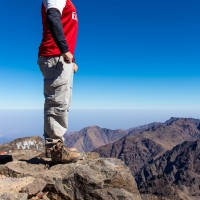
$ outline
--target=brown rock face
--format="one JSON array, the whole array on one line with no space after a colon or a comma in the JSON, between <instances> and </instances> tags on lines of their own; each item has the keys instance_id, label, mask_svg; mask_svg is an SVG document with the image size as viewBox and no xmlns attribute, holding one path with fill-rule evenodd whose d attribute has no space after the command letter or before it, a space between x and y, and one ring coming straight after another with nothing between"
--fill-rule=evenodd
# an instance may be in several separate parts
<instances>
[{"instance_id":1,"label":"brown rock face","mask_svg":"<svg viewBox=\"0 0 200 200\"><path fill-rule=\"evenodd\" d=\"M200 120L188 118L172 118L166 122L162 124L155 124L151 126L146 130L137 134L132 134L130 133L116 142L98 148L93 151L98 152L101 157L115 157L121 159L128 165L131 170L133 174L137 173L143 165L147 164L151 160L157 158L165 152L171 149L177 145L187 140L192 141L196 140L196 139L200 138Z\"/></svg>"},{"instance_id":2,"label":"brown rock face","mask_svg":"<svg viewBox=\"0 0 200 200\"><path fill-rule=\"evenodd\" d=\"M14 161L0 166L0 188L3 188L4 184L9 182L10 186L0 191L0 199L10 199L14 200L25 199L72 200L114 200L112 199L121 200L141 200L135 181L129 169L125 166L121 160L111 158L103 159L98 157L98 154L94 153L89 153L90 155L85 160L81 160L75 163L67 164L60 164L52 166L48 168L43 162L35 164L30 161L25 162L19 161ZM12 191L8 188L15 188Z\"/></svg>"},{"instance_id":3,"label":"brown rock face","mask_svg":"<svg viewBox=\"0 0 200 200\"><path fill-rule=\"evenodd\" d=\"M127 134L127 132L123 130L119 129L117 130L113 130L102 128L95 126L91 126L93 127L88 127L83 129L78 132L74 132L65 136L65 142L66 146L70 147L74 147L76 148L81 152L89 152L95 149L100 146L111 143L116 141Z\"/></svg>"},{"instance_id":4,"label":"brown rock face","mask_svg":"<svg viewBox=\"0 0 200 200\"><path fill-rule=\"evenodd\" d=\"M189 141L183 143L175 147L170 151L167 152L157 159L146 165L135 175L138 185L139 189L141 193L148 193L155 194L159 196L172 197L172 195L176 195L180 197L180 199L188 199L195 200L200 199L200 140L198 140L193 142Z\"/></svg>"}]
</instances>

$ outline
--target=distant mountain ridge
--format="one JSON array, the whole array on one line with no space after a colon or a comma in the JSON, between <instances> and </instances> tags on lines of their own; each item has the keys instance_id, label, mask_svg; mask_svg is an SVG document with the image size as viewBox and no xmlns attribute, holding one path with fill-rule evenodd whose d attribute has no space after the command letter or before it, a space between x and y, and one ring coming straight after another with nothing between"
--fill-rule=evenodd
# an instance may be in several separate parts
<instances>
[{"instance_id":1,"label":"distant mountain ridge","mask_svg":"<svg viewBox=\"0 0 200 200\"><path fill-rule=\"evenodd\" d=\"M188 118L174 118L174 117L164 123L159 124L137 134L132 134L130 133L116 142L102 146L94 150L94 151L99 153L101 157L114 157L122 159L129 167L133 174L137 173L143 165L149 162L150 160L155 159L167 151L170 150L177 145L187 140L192 141L196 140L200 138L200 120L196 119Z\"/></svg>"},{"instance_id":2,"label":"distant mountain ridge","mask_svg":"<svg viewBox=\"0 0 200 200\"><path fill-rule=\"evenodd\" d=\"M123 130L120 129L114 130L103 128L101 128L97 126L92 126L81 129L80 131L71 133L72 134L66 134L65 137L65 142L66 146L70 147L74 147L78 149L79 151L84 152L89 152L95 149L100 146L111 143L116 141L127 134L127 132Z\"/></svg>"},{"instance_id":3,"label":"distant mountain ridge","mask_svg":"<svg viewBox=\"0 0 200 200\"><path fill-rule=\"evenodd\" d=\"M145 131L154 130L162 125L163 123L158 122L154 122L149 124L148 124L137 127L127 129L126 131L128 132L128 135L131 135Z\"/></svg>"},{"instance_id":4,"label":"distant mountain ridge","mask_svg":"<svg viewBox=\"0 0 200 200\"><path fill-rule=\"evenodd\" d=\"M137 127L126 130L119 129L115 130L108 129L106 128L102 128L98 126L92 126L84 128L79 131L70 133L65 135L65 142L66 146L70 147L74 147L78 149L79 151L84 152L89 152L101 146L112 143L119 140L119 139L125 137L123 136L137 134L145 130L155 127L159 126L161 123L156 122L154 123L153 123Z\"/></svg>"}]
</instances>

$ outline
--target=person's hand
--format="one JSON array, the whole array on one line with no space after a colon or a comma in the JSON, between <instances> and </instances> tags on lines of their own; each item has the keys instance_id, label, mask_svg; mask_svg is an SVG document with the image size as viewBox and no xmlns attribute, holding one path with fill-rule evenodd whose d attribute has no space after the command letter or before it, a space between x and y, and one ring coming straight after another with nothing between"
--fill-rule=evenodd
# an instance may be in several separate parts
<instances>
[{"instance_id":1,"label":"person's hand","mask_svg":"<svg viewBox=\"0 0 200 200\"><path fill-rule=\"evenodd\" d=\"M72 56L71 52L65 52L67 53L63 53L62 55L65 61L65 62L70 63L71 63L73 59L73 54Z\"/></svg>"},{"instance_id":2,"label":"person's hand","mask_svg":"<svg viewBox=\"0 0 200 200\"><path fill-rule=\"evenodd\" d=\"M76 63L73 63L73 70L75 74L78 70L78 65L77 67Z\"/></svg>"}]
</instances>

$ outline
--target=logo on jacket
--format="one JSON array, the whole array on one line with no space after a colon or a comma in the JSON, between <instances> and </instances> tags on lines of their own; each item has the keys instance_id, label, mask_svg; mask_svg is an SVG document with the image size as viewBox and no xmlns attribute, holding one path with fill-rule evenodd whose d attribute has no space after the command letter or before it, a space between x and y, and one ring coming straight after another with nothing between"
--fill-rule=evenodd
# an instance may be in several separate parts
<instances>
[{"instance_id":1,"label":"logo on jacket","mask_svg":"<svg viewBox=\"0 0 200 200\"><path fill-rule=\"evenodd\" d=\"M79 21L78 20L78 18L76 12L72 12L72 19Z\"/></svg>"}]
</instances>

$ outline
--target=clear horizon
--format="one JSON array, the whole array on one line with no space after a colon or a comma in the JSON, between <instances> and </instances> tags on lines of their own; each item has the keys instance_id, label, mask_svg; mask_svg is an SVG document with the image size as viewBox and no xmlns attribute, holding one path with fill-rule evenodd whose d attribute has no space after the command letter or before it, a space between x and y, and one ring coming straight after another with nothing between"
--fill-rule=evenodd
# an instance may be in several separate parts
<instances>
[{"instance_id":1,"label":"clear horizon","mask_svg":"<svg viewBox=\"0 0 200 200\"><path fill-rule=\"evenodd\" d=\"M71 110L69 114L69 128L67 133L80 130L83 128L90 126L98 126L102 128L115 129L127 129L136 127L154 122L164 122L168 120L172 117L185 118L193 118L200 119L200 110L146 110L141 110ZM0 138L9 138L14 139L18 137L38 136L42 137L43 133L43 110L0 110Z\"/></svg>"}]
</instances>

